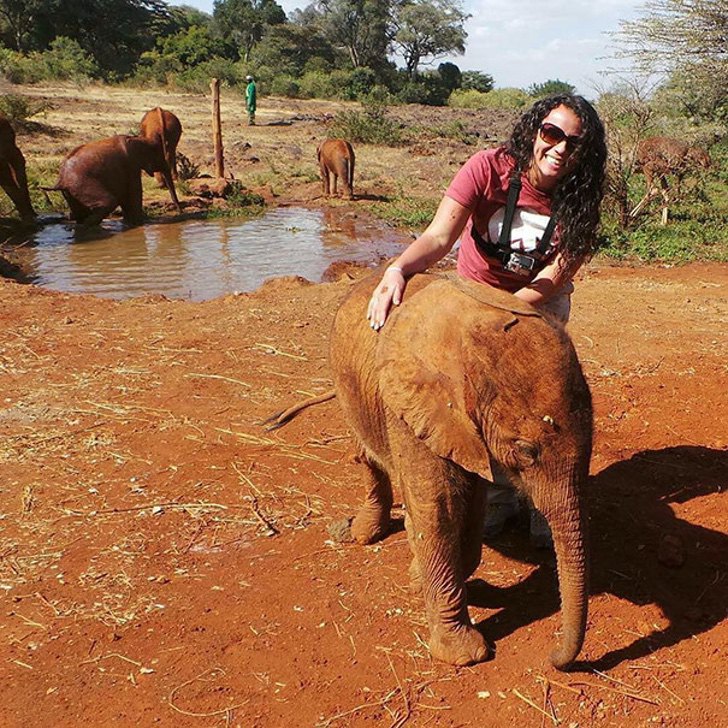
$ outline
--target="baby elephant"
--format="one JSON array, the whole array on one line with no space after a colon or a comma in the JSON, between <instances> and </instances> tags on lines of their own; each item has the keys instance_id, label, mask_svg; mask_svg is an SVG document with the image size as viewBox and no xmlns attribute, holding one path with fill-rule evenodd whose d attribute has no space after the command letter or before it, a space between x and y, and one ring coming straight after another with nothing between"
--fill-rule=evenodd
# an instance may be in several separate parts
<instances>
[{"instance_id":1,"label":"baby elephant","mask_svg":"<svg viewBox=\"0 0 728 728\"><path fill-rule=\"evenodd\" d=\"M320 144L317 151L324 194L328 196L337 195L337 179L341 178L344 189L343 197L349 200L353 198L353 186L355 159L353 148L348 141L341 139L328 139ZM333 175L333 189L330 184L330 175Z\"/></svg>"},{"instance_id":2,"label":"baby elephant","mask_svg":"<svg viewBox=\"0 0 728 728\"><path fill-rule=\"evenodd\" d=\"M0 185L11 199L23 220L30 221L36 216L33 208L28 188L25 159L22 153L16 144L14 131L8 119L0 115Z\"/></svg>"},{"instance_id":3,"label":"baby elephant","mask_svg":"<svg viewBox=\"0 0 728 728\"><path fill-rule=\"evenodd\" d=\"M485 491L492 480L491 465L494 461L520 490L529 495L550 524L553 533L561 592L563 626L551 664L563 670L575 660L582 646L587 618L588 580L587 519L584 494L589 468L592 432L591 397L573 346L564 330L512 295L466 279L416 275L408 284L404 301L394 309L381 332L373 333L365 318L366 305L379 281L381 271L355 285L335 316L330 343L332 373L338 402L358 444L366 470L364 502L352 524L352 536L365 545L388 534L394 487L401 489L406 507L405 526L413 557L410 575L414 587L422 593L430 631L429 646L433 657L461 666L486 659L489 650L483 634L472 625L467 606L466 581L480 564Z\"/></svg>"},{"instance_id":4,"label":"baby elephant","mask_svg":"<svg viewBox=\"0 0 728 728\"><path fill-rule=\"evenodd\" d=\"M100 223L102 219L120 206L125 221L131 224L142 224L143 217L141 171L151 174L160 171L177 210L181 211L169 168L161 145L154 141L136 136L119 135L80 146L71 152L62 163L59 173L59 180L54 189L62 192L69 206L71 219L88 226Z\"/></svg>"},{"instance_id":5,"label":"baby elephant","mask_svg":"<svg viewBox=\"0 0 728 728\"><path fill-rule=\"evenodd\" d=\"M178 117L170 111L157 107L145 113L141 121L139 136L156 142L161 145L173 180L178 180L176 161L176 151L182 132L182 126ZM155 172L154 175L159 187L163 188L165 183L161 172Z\"/></svg>"}]
</instances>

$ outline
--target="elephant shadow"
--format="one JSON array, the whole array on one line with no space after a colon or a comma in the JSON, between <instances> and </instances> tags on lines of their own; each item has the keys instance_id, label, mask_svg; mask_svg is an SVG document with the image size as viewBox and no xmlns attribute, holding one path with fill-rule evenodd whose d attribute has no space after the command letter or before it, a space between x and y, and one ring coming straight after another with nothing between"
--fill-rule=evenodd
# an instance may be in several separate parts
<instances>
[{"instance_id":1,"label":"elephant shadow","mask_svg":"<svg viewBox=\"0 0 728 728\"><path fill-rule=\"evenodd\" d=\"M728 551L728 535L678 517L673 510L694 499L721 492L728 465L728 451L696 446L678 446L657 450L646 450L611 465L590 478L590 509L592 594L609 594L637 605L655 604L661 609L668 626L640 636L627 645L608 651L590 664L578 663L574 666L606 671L626 660L635 660L709 630L728 616L728 581L725 577L725 556ZM524 533L511 532L488 545L510 558L539 566L519 584L503 588L493 587L477 579L467 585L470 604L502 610L476 625L494 642L560 609L553 553L533 550ZM644 629L643 623L632 630Z\"/></svg>"}]
</instances>

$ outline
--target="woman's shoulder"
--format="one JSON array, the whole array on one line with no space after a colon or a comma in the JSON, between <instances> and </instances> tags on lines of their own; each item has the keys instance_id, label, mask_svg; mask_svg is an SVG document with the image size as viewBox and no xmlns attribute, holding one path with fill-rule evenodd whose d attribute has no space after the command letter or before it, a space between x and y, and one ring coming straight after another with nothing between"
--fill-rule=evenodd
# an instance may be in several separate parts
<instances>
[{"instance_id":1,"label":"woman's shoulder","mask_svg":"<svg viewBox=\"0 0 728 728\"><path fill-rule=\"evenodd\" d=\"M508 175L515 166L515 161L503 146L496 147L480 150L472 155L468 161L472 165L474 165L488 168L498 176Z\"/></svg>"}]
</instances>

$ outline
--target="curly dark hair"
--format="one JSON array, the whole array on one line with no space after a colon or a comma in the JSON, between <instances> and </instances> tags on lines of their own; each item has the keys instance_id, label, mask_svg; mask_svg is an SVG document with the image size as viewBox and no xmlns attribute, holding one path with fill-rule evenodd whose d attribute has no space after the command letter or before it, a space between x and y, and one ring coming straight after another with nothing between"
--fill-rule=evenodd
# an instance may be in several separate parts
<instances>
[{"instance_id":1,"label":"curly dark hair","mask_svg":"<svg viewBox=\"0 0 728 728\"><path fill-rule=\"evenodd\" d=\"M559 223L560 239L559 248L568 266L594 254L598 247L597 231L600 220L600 207L604 192L607 152L604 127L595 109L582 96L564 93L550 96L538 101L517 122L505 149L516 161L516 171L522 173L529 168L533 155L533 147L540 124L550 111L559 106L565 106L574 112L581 121L583 141L573 153L576 157L575 167L560 181L553 194L552 210Z\"/></svg>"}]
</instances>

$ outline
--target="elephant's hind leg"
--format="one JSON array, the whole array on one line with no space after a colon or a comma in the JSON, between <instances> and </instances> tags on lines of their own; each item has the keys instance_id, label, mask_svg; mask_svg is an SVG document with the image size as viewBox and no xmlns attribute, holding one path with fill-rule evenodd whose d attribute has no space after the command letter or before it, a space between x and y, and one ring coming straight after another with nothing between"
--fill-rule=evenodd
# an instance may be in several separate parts
<instances>
[{"instance_id":1,"label":"elephant's hind leg","mask_svg":"<svg viewBox=\"0 0 728 728\"><path fill-rule=\"evenodd\" d=\"M353 537L359 544L369 544L381 539L387 534L390 528L390 517L393 500L392 488L388 474L370 458L365 454L361 454L360 459L366 466L365 485L366 491L365 500L352 522L351 531Z\"/></svg>"}]
</instances>

